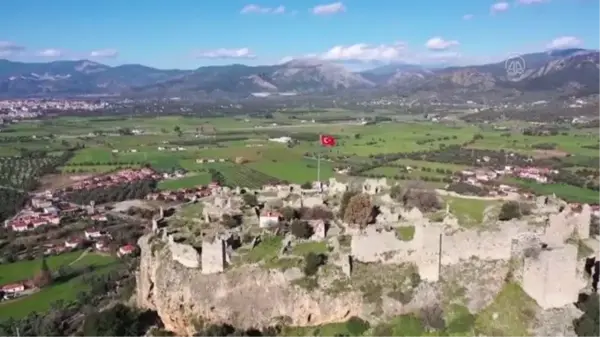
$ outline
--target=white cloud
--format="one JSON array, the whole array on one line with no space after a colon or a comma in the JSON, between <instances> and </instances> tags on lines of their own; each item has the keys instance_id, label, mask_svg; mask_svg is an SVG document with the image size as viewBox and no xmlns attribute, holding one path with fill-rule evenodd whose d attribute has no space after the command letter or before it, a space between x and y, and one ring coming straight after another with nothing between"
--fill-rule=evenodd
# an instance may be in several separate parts
<instances>
[{"instance_id":1,"label":"white cloud","mask_svg":"<svg viewBox=\"0 0 600 337\"><path fill-rule=\"evenodd\" d=\"M118 56L118 51L115 49L102 49L98 50L95 50L91 52L90 52L89 56L93 58L113 58Z\"/></svg>"},{"instance_id":2,"label":"white cloud","mask_svg":"<svg viewBox=\"0 0 600 337\"><path fill-rule=\"evenodd\" d=\"M371 45L362 43L346 46L341 45L335 46L320 56L320 59L336 61L360 61L364 62L383 61L393 61L399 59L405 49L405 44L400 42L387 45L384 44L378 45Z\"/></svg>"},{"instance_id":3,"label":"white cloud","mask_svg":"<svg viewBox=\"0 0 600 337\"><path fill-rule=\"evenodd\" d=\"M285 7L281 5L277 7L262 7L258 5L253 4L249 4L249 5L244 6L240 12L242 14L282 14L286 11Z\"/></svg>"},{"instance_id":4,"label":"white cloud","mask_svg":"<svg viewBox=\"0 0 600 337\"><path fill-rule=\"evenodd\" d=\"M38 52L37 55L43 57L51 57L51 58L55 57L59 57L63 55L63 53L61 50L57 49L49 48L51 49L45 49Z\"/></svg>"},{"instance_id":5,"label":"white cloud","mask_svg":"<svg viewBox=\"0 0 600 337\"><path fill-rule=\"evenodd\" d=\"M583 41L573 36L563 36L555 39L550 42L546 47L551 50L556 49L562 49L578 47L582 45Z\"/></svg>"},{"instance_id":6,"label":"white cloud","mask_svg":"<svg viewBox=\"0 0 600 337\"><path fill-rule=\"evenodd\" d=\"M459 45L459 42L455 40L444 40L443 38L439 37L434 37L430 39L425 43L425 47L431 50L442 51L440 50L445 50L451 47Z\"/></svg>"},{"instance_id":7,"label":"white cloud","mask_svg":"<svg viewBox=\"0 0 600 337\"><path fill-rule=\"evenodd\" d=\"M315 6L312 10L313 14L318 15L330 15L339 13L347 11L346 10L346 8L342 2L337 2L333 3Z\"/></svg>"},{"instance_id":8,"label":"white cloud","mask_svg":"<svg viewBox=\"0 0 600 337\"><path fill-rule=\"evenodd\" d=\"M4 57L13 55L14 54L24 51L26 49L24 46L18 45L12 42L8 41L0 41L0 57Z\"/></svg>"},{"instance_id":9,"label":"white cloud","mask_svg":"<svg viewBox=\"0 0 600 337\"><path fill-rule=\"evenodd\" d=\"M254 58L255 56L249 48L230 49L220 48L220 49L200 51L194 53L195 58L223 59L245 59Z\"/></svg>"},{"instance_id":10,"label":"white cloud","mask_svg":"<svg viewBox=\"0 0 600 337\"><path fill-rule=\"evenodd\" d=\"M282 58L276 63L279 64L283 64L291 61L295 59L295 58L291 56L287 56Z\"/></svg>"},{"instance_id":11,"label":"white cloud","mask_svg":"<svg viewBox=\"0 0 600 337\"><path fill-rule=\"evenodd\" d=\"M492 13L497 13L507 11L509 8L509 4L506 2L499 2L494 4L493 4L490 9Z\"/></svg>"},{"instance_id":12,"label":"white cloud","mask_svg":"<svg viewBox=\"0 0 600 337\"><path fill-rule=\"evenodd\" d=\"M464 15L463 16L463 20L470 20L475 16L471 14L466 14Z\"/></svg>"},{"instance_id":13,"label":"white cloud","mask_svg":"<svg viewBox=\"0 0 600 337\"><path fill-rule=\"evenodd\" d=\"M453 65L483 63L481 60L466 57L457 52L453 51L435 50L423 52L418 52L410 50L404 42L395 42L397 43L375 45L363 43L359 43L350 45L337 45L322 53L317 53L293 56L287 56L278 61L281 64L294 60L311 59L318 59L323 61L340 62L349 65L349 64L365 66L369 66L393 63L402 63L420 65L438 65L442 64ZM453 41L445 41L446 43L450 42L454 45Z\"/></svg>"}]
</instances>

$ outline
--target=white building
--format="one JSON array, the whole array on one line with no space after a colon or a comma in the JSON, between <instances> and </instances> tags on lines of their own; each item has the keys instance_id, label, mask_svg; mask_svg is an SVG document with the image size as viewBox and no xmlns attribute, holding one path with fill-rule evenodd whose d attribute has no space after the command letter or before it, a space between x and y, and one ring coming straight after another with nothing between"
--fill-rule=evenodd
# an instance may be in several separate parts
<instances>
[{"instance_id":1,"label":"white building","mask_svg":"<svg viewBox=\"0 0 600 337\"><path fill-rule=\"evenodd\" d=\"M285 137L274 138L270 138L269 141L276 142L284 144L286 144L292 141L291 137L283 136Z\"/></svg>"},{"instance_id":2,"label":"white building","mask_svg":"<svg viewBox=\"0 0 600 337\"><path fill-rule=\"evenodd\" d=\"M281 214L277 212L265 212L260 215L259 220L259 227L262 228L267 228L275 226L279 224L281 218Z\"/></svg>"}]
</instances>

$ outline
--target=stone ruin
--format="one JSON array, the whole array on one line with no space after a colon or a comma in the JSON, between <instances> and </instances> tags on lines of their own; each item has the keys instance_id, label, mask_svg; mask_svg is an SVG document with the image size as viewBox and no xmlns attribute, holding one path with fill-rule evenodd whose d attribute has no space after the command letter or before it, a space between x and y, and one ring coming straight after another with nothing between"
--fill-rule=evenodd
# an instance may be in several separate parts
<instances>
[{"instance_id":1,"label":"stone ruin","mask_svg":"<svg viewBox=\"0 0 600 337\"><path fill-rule=\"evenodd\" d=\"M587 284L578 267L578 248L571 240L580 240L589 238L591 210L589 205L585 205L579 210L572 209L561 200L551 197L541 197L537 199L534 214L547 219L545 227L533 227L525 219L489 224L489 230L479 231L461 228L457 219L447 210L442 222L432 222L416 208L406 210L392 200L388 194L382 194L391 188L386 179L367 179L359 185L363 192L374 196L380 210L375 224L362 229L354 229L346 225L347 234L352 236L350 254L341 256L341 267L344 274L351 275L353 261L389 264L415 263L422 279L431 282L439 281L442 266L455 265L476 256L479 260L495 261L500 260L511 261L513 278L521 285L524 291L544 309L563 307L576 301L578 293ZM203 274L221 273L225 270L228 260L227 248L224 240L203 241L201 257L175 243L170 243L174 258L186 267L197 268L201 265ZM300 186L278 186L265 186L258 195L260 201L287 198L283 206L302 207L313 207L325 203L321 191L301 190ZM241 198L219 194L206 204L202 214L207 222L216 221L224 214L238 211L241 204ZM350 186L332 179L322 188L329 196L338 195L348 190ZM327 226L323 223L313 222L314 234L312 240L322 240L327 238ZM399 238L397 232L401 227L414 227L414 236L409 241ZM261 193L277 194L269 198ZM293 195L299 199L289 199Z\"/></svg>"},{"instance_id":2,"label":"stone ruin","mask_svg":"<svg viewBox=\"0 0 600 337\"><path fill-rule=\"evenodd\" d=\"M212 201L207 201L203 202L202 214L204 221L208 223L218 221L222 219L223 215L227 214L232 216L240 214L240 208L243 203L240 196L233 196L226 192L220 192L220 194L213 197Z\"/></svg>"},{"instance_id":3,"label":"stone ruin","mask_svg":"<svg viewBox=\"0 0 600 337\"><path fill-rule=\"evenodd\" d=\"M589 237L589 226L591 215L589 205L583 205L581 212L574 212L567 207L559 213L549 215L548 227L542 228L531 228L526 220L514 220L497 224L493 230L483 231L467 230L445 231L446 219L441 223L432 222L423 217L422 213L415 209L409 211L395 210L391 207L380 207L380 213L377 224L355 233L352 238L351 247L352 257L358 261L388 264L398 264L409 261L416 265L422 279L432 282L439 281L441 266L446 265L453 265L474 257L483 260L502 260L515 262L513 272L524 291L544 309L557 308L577 301L577 295L587 284L578 267L578 246L569 242L574 236L583 239ZM411 241L404 241L397 236L395 230L407 225L414 226L414 235ZM392 226L383 226L388 221L392 222Z\"/></svg>"},{"instance_id":4,"label":"stone ruin","mask_svg":"<svg viewBox=\"0 0 600 337\"><path fill-rule=\"evenodd\" d=\"M202 264L202 274L213 274L222 272L225 270L227 258L226 249L226 245L225 241L217 237L214 241L203 241L202 248L201 258Z\"/></svg>"}]
</instances>

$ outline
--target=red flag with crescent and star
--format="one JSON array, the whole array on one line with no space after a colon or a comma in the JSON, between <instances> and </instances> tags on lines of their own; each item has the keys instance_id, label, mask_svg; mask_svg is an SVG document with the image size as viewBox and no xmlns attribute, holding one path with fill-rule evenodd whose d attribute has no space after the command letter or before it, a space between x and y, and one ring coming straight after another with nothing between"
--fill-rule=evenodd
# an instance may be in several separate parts
<instances>
[{"instance_id":1,"label":"red flag with crescent and star","mask_svg":"<svg viewBox=\"0 0 600 337\"><path fill-rule=\"evenodd\" d=\"M333 136L329 135L320 135L320 142L322 146L327 147L332 147L336 145L336 140Z\"/></svg>"}]
</instances>

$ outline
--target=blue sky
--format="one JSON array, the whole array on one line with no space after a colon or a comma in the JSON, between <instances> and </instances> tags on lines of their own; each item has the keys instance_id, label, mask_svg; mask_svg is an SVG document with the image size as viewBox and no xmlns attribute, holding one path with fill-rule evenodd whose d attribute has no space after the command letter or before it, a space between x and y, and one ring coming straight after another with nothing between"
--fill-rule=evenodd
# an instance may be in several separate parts
<instances>
[{"instance_id":1,"label":"blue sky","mask_svg":"<svg viewBox=\"0 0 600 337\"><path fill-rule=\"evenodd\" d=\"M251 64L271 64L292 58L313 57L355 64L371 65L390 62L468 64L502 60L509 55L553 48L580 47L599 49L599 0L418 0L347 0L343 2L304 0L2 0L0 27L0 58L32 62L45 62L60 59L89 59L111 65L137 63L155 67L192 69L203 65L236 63Z\"/></svg>"}]
</instances>

